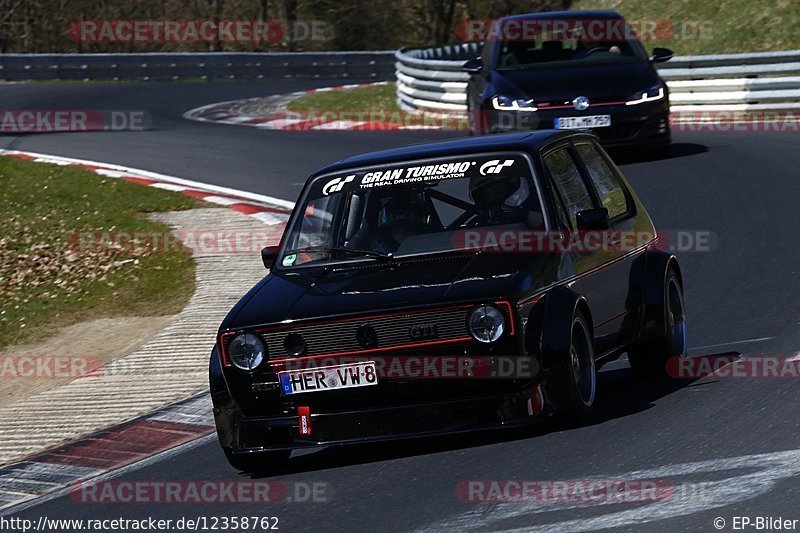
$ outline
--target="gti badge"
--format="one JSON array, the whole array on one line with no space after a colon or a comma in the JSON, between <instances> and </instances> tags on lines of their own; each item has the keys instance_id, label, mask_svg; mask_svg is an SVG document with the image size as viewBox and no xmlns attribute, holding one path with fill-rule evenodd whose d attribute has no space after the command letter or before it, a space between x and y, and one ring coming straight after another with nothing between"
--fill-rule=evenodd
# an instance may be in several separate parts
<instances>
[{"instance_id":1,"label":"gti badge","mask_svg":"<svg viewBox=\"0 0 800 533\"><path fill-rule=\"evenodd\" d=\"M374 328L368 324L361 324L356 330L356 339L363 348L371 348L378 344L378 335Z\"/></svg>"},{"instance_id":2,"label":"gti badge","mask_svg":"<svg viewBox=\"0 0 800 533\"><path fill-rule=\"evenodd\" d=\"M412 340L422 340L429 339L438 338L438 330L436 324L426 324L424 325L419 325L413 326L409 328L409 335Z\"/></svg>"},{"instance_id":3,"label":"gti badge","mask_svg":"<svg viewBox=\"0 0 800 533\"><path fill-rule=\"evenodd\" d=\"M583 111L589 108L590 102L588 98L584 96L577 96L572 102L573 106L576 110Z\"/></svg>"}]
</instances>

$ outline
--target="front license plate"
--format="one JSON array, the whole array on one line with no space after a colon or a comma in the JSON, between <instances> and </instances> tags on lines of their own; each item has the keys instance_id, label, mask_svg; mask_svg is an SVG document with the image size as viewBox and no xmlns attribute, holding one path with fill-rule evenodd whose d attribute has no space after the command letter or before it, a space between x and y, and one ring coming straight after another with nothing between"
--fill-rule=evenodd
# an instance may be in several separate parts
<instances>
[{"instance_id":1,"label":"front license plate","mask_svg":"<svg viewBox=\"0 0 800 533\"><path fill-rule=\"evenodd\" d=\"M556 129L588 129L605 127L609 127L611 124L611 115L593 115L595 116L569 117L557 118L555 125Z\"/></svg>"},{"instance_id":2,"label":"front license plate","mask_svg":"<svg viewBox=\"0 0 800 533\"><path fill-rule=\"evenodd\" d=\"M369 361L360 363L347 364L292 371L283 371L278 373L282 393L286 395L311 392L316 392L377 385L378 381L375 362Z\"/></svg>"}]
</instances>

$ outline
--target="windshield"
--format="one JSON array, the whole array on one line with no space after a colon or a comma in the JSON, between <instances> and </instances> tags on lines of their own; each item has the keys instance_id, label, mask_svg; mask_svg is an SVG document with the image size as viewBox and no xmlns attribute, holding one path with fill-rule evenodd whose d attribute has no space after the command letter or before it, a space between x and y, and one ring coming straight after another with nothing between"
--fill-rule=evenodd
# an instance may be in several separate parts
<instances>
[{"instance_id":1,"label":"windshield","mask_svg":"<svg viewBox=\"0 0 800 533\"><path fill-rule=\"evenodd\" d=\"M550 67L634 63L648 60L641 43L623 20L608 20L606 25L603 20L595 20L584 25L590 29L594 28L593 22L605 31L587 31L577 27L563 33L556 33L544 31L537 34L527 33L524 38L499 39L496 68L502 70L543 67Z\"/></svg>"},{"instance_id":2,"label":"windshield","mask_svg":"<svg viewBox=\"0 0 800 533\"><path fill-rule=\"evenodd\" d=\"M303 265L322 265L336 262L368 259L379 260L404 256L464 250L458 233L468 228L547 229L529 161L520 154L497 154L469 158L464 157L398 164L321 177L312 184L287 233L277 264L287 268Z\"/></svg>"}]
</instances>

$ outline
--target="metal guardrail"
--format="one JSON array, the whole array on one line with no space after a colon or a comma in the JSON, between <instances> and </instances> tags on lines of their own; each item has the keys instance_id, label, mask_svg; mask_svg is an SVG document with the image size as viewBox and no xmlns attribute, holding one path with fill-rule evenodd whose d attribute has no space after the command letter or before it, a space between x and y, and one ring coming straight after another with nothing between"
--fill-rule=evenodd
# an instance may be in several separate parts
<instances>
[{"instance_id":1,"label":"metal guardrail","mask_svg":"<svg viewBox=\"0 0 800 533\"><path fill-rule=\"evenodd\" d=\"M396 75L398 103L404 110L462 114L466 112L466 86L469 75L461 69L464 60L479 56L481 43L465 43L434 48L365 52L231 53L65 54L0 54L0 80L162 80L199 79L349 78L384 80ZM800 110L800 50L790 51L698 56L678 56L659 66L659 72L669 85L673 110L685 112L725 110Z\"/></svg>"},{"instance_id":2,"label":"metal guardrail","mask_svg":"<svg viewBox=\"0 0 800 533\"><path fill-rule=\"evenodd\" d=\"M462 70L462 65L465 60L478 57L482 47L480 43L465 43L434 48L420 49L402 49L395 53L395 67L397 83L397 103L404 111L415 112L421 111L462 114L467 112L466 91L469 74Z\"/></svg>"},{"instance_id":3,"label":"metal guardrail","mask_svg":"<svg viewBox=\"0 0 800 533\"><path fill-rule=\"evenodd\" d=\"M669 86L672 110L681 112L800 110L800 50L774 52L695 56L677 56L668 62L658 65L659 73ZM480 56L480 43L466 43L435 48L398 50L395 54L395 70L398 103L405 111L414 112L420 111L463 114L467 112L466 86L470 75L462 70L463 61Z\"/></svg>"},{"instance_id":4,"label":"metal guardrail","mask_svg":"<svg viewBox=\"0 0 800 533\"><path fill-rule=\"evenodd\" d=\"M158 53L136 54L0 54L0 79L8 81L35 80L120 80L125 79L148 80L215 79L320 78L346 78L389 79L393 73L393 52L388 51L372 52L311 52L289 53Z\"/></svg>"}]
</instances>

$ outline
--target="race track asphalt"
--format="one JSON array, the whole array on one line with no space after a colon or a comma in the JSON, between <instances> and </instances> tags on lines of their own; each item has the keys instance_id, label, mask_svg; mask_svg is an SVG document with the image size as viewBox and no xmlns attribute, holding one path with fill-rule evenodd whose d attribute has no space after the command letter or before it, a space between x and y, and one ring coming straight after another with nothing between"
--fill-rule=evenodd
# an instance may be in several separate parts
<instances>
[{"instance_id":1,"label":"race track asphalt","mask_svg":"<svg viewBox=\"0 0 800 533\"><path fill-rule=\"evenodd\" d=\"M723 517L729 530L735 516L800 518L797 502L800 491L800 379L706 379L695 382L636 382L624 360L602 369L597 415L584 427L568 428L547 424L530 432L505 433L323 451L295 458L289 471L270 479L291 484L327 482L329 502L282 502L260 507L245 503L204 505L80 504L64 495L19 512L18 517L85 518L215 516L278 516L282 531L476 530L579 531L609 528L633 531L710 531L715 517ZM679 254L684 274L692 354L736 353L792 356L800 352L800 254L798 246L800 182L798 132L720 132L674 131L674 155L667 160L624 160L621 166L660 229L709 232L713 249ZM0 147L110 162L293 200L308 173L329 162L359 152L452 137L446 132L284 132L186 121L180 117L189 108L224 100L289 92L337 82L276 81L207 83L17 84L0 86L1 108L145 110L153 116L153 130L140 132L33 134L21 136L0 135ZM578 480L587 478L662 479L681 489L661 502L588 505L517 503L491 504L460 501L455 489L464 480ZM229 466L214 439L127 473L120 480L247 480Z\"/></svg>"}]
</instances>

